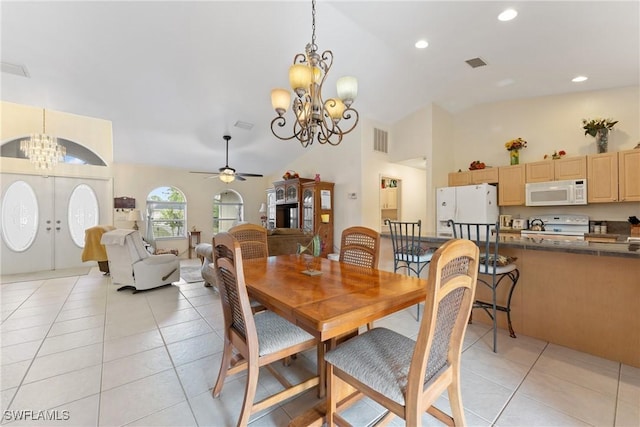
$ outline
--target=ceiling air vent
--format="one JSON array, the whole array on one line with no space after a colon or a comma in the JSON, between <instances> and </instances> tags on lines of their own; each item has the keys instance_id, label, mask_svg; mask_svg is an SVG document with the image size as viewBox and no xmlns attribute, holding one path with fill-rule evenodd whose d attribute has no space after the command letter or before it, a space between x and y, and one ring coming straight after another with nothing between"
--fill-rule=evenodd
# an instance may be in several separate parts
<instances>
[{"instance_id":1,"label":"ceiling air vent","mask_svg":"<svg viewBox=\"0 0 640 427\"><path fill-rule=\"evenodd\" d=\"M250 130L252 129L254 125L251 123L239 120L235 122L234 127L240 128L241 129Z\"/></svg>"},{"instance_id":2,"label":"ceiling air vent","mask_svg":"<svg viewBox=\"0 0 640 427\"><path fill-rule=\"evenodd\" d=\"M24 77L30 77L29 73L27 69L24 65L8 63L6 62L1 62L1 71L4 73L12 74Z\"/></svg>"},{"instance_id":3,"label":"ceiling air vent","mask_svg":"<svg viewBox=\"0 0 640 427\"><path fill-rule=\"evenodd\" d=\"M374 128L374 144L373 146L375 151L383 153L388 153L388 132L380 129Z\"/></svg>"},{"instance_id":4,"label":"ceiling air vent","mask_svg":"<svg viewBox=\"0 0 640 427\"><path fill-rule=\"evenodd\" d=\"M476 68L488 65L487 64L484 60L478 57L464 61L471 67L474 68Z\"/></svg>"}]
</instances>

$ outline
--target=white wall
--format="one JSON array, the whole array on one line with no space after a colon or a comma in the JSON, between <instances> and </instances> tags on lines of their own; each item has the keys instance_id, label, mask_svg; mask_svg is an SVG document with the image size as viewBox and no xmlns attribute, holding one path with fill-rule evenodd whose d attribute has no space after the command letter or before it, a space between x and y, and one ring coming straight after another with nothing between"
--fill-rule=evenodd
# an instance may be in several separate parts
<instances>
[{"instance_id":1,"label":"white wall","mask_svg":"<svg viewBox=\"0 0 640 427\"><path fill-rule=\"evenodd\" d=\"M270 181L263 178L250 178L243 182L235 181L230 184L225 184L216 178L207 179L206 175L192 174L185 170L132 164L123 164L115 163L114 168L114 197L130 196L136 199L136 207L144 212L147 195L155 188L165 186L174 186L181 190L185 195L187 202L187 229L191 230L194 226L201 231L201 242L211 242L213 235L212 230L213 224L212 215L213 199L214 195L227 189L232 189L241 194L244 202L244 217L246 221L260 225L260 216L258 212L261 203L266 201L266 195L265 191L270 185ZM162 240L157 242L157 248L175 248L179 249L181 256L185 258L188 247L187 238L174 240ZM139 222L140 230L143 235L146 230L146 224Z\"/></svg>"},{"instance_id":2,"label":"white wall","mask_svg":"<svg viewBox=\"0 0 640 427\"><path fill-rule=\"evenodd\" d=\"M504 143L514 138L521 137L528 141L528 146L520 152L520 163L542 160L545 154L550 154L555 150L565 150L568 156L593 154L597 152L594 137L585 136L582 127L582 119L590 119L599 117L619 120L609 138L609 151L618 151L633 148L640 140L640 88L636 86L616 89L532 98L479 105L453 116L454 140L454 170L467 170L470 163L474 160L484 161L487 165L498 166L507 165L509 161L508 151L504 148Z\"/></svg>"},{"instance_id":3,"label":"white wall","mask_svg":"<svg viewBox=\"0 0 640 427\"><path fill-rule=\"evenodd\" d=\"M593 154L597 152L594 137L584 135L582 120L600 117L619 120L609 138L609 151L633 149L640 141L640 86L613 89L531 98L478 105L453 115L436 106L428 106L393 125L393 140L399 138L413 147L402 147L403 152L412 154L426 149L427 165L427 180L426 185L427 201L427 215L433 224L431 212L435 212L434 188L447 185L447 173L459 170L467 170L470 163L475 160L484 161L487 165L496 167L509 164L509 154L504 145L508 140L521 137L528 141L528 147L520 152L520 163L542 160L545 154L550 154L555 150L565 150L568 156ZM502 208L501 212L525 218L545 213L580 213L589 215L593 220L607 220L624 221L631 215L640 216L640 203L607 203L576 207L565 207L554 209L546 207L528 208L523 206ZM427 116L431 116L432 130L426 141L421 135L429 133Z\"/></svg>"}]
</instances>

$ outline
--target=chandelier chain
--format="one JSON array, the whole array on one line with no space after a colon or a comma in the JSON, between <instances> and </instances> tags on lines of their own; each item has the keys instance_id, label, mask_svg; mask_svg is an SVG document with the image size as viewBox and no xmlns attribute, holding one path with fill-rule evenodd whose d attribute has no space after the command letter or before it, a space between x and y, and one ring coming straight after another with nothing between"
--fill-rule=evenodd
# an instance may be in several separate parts
<instances>
[{"instance_id":1,"label":"chandelier chain","mask_svg":"<svg viewBox=\"0 0 640 427\"><path fill-rule=\"evenodd\" d=\"M315 51L316 45L316 36L315 31L316 27L315 22L316 13L315 6L316 3L315 0L312 0L312 45Z\"/></svg>"}]
</instances>

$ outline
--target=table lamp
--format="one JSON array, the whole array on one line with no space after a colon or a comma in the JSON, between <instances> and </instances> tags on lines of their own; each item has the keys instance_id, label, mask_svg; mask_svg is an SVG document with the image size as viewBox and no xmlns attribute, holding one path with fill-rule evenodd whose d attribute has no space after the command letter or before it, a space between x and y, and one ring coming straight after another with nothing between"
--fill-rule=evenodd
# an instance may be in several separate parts
<instances>
[{"instance_id":1,"label":"table lamp","mask_svg":"<svg viewBox=\"0 0 640 427\"><path fill-rule=\"evenodd\" d=\"M127 220L132 222L133 220L134 224L132 228L135 230L139 230L139 226L137 225L137 221L142 219L141 213L139 209L132 209L128 212L127 216Z\"/></svg>"},{"instance_id":2,"label":"table lamp","mask_svg":"<svg viewBox=\"0 0 640 427\"><path fill-rule=\"evenodd\" d=\"M260 216L263 228L264 227L266 227L266 222L267 218L266 211L266 204L262 202L258 212L260 213Z\"/></svg>"}]
</instances>

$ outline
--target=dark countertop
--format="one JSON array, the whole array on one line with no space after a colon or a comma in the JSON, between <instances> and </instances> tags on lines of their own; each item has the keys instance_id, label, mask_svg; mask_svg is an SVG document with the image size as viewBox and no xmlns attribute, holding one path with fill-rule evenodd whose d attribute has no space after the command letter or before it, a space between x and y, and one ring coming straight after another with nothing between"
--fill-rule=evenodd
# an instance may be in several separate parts
<instances>
[{"instance_id":1,"label":"dark countertop","mask_svg":"<svg viewBox=\"0 0 640 427\"><path fill-rule=\"evenodd\" d=\"M626 242L626 236L621 236L616 242L606 243L583 241L567 241L555 239L527 238L511 234L500 235L501 243L501 247L509 247L528 250L538 250L599 256L607 256L631 258L640 260L640 242ZM441 244L449 240L449 238L439 237L435 234L426 234L421 237L422 242ZM390 238L389 233L380 233L384 237Z\"/></svg>"}]
</instances>

